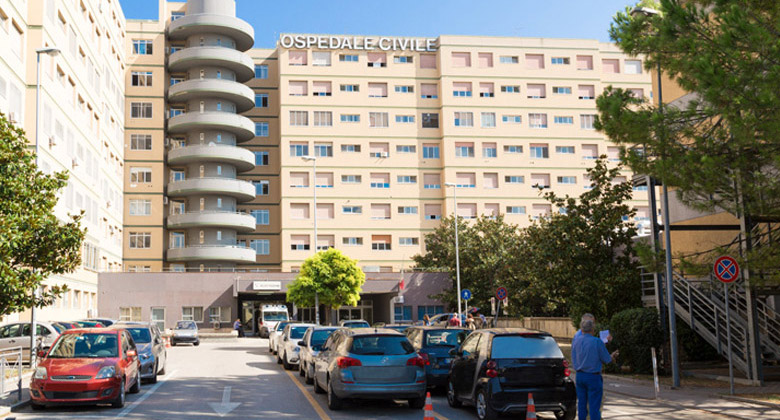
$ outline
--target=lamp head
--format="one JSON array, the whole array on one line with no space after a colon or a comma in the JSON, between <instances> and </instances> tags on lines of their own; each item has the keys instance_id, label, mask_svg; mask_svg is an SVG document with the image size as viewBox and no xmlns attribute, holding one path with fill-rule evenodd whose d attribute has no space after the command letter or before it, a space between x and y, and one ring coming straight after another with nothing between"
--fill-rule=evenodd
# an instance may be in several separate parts
<instances>
[{"instance_id":1,"label":"lamp head","mask_svg":"<svg viewBox=\"0 0 780 420\"><path fill-rule=\"evenodd\" d=\"M317 157L315 156L302 156L302 158L303 160L308 162L309 161L316 161L317 159Z\"/></svg>"},{"instance_id":2,"label":"lamp head","mask_svg":"<svg viewBox=\"0 0 780 420\"><path fill-rule=\"evenodd\" d=\"M633 18L639 15L650 16L660 15L660 11L657 10L652 8L646 7L635 7L635 8L631 10L630 14Z\"/></svg>"},{"instance_id":3,"label":"lamp head","mask_svg":"<svg viewBox=\"0 0 780 420\"><path fill-rule=\"evenodd\" d=\"M456 187L456 184L454 183L448 182L444 184L446 185L444 186L449 187Z\"/></svg>"},{"instance_id":4,"label":"lamp head","mask_svg":"<svg viewBox=\"0 0 780 420\"><path fill-rule=\"evenodd\" d=\"M39 54L46 54L52 56L56 56L62 51L58 48L54 47L46 47L44 48L36 49L36 53Z\"/></svg>"}]
</instances>

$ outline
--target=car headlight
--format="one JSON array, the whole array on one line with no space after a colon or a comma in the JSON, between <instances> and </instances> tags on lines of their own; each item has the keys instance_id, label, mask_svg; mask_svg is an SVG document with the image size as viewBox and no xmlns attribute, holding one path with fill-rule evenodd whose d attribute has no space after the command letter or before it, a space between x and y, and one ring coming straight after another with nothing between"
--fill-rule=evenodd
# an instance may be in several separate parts
<instances>
[{"instance_id":1,"label":"car headlight","mask_svg":"<svg viewBox=\"0 0 780 420\"><path fill-rule=\"evenodd\" d=\"M40 379L42 380L47 378L47 371L45 367L37 367L34 373L33 378L34 379Z\"/></svg>"},{"instance_id":2,"label":"car headlight","mask_svg":"<svg viewBox=\"0 0 780 420\"><path fill-rule=\"evenodd\" d=\"M95 378L96 379L105 379L113 377L115 374L116 370L114 366L107 366L100 369Z\"/></svg>"}]
</instances>

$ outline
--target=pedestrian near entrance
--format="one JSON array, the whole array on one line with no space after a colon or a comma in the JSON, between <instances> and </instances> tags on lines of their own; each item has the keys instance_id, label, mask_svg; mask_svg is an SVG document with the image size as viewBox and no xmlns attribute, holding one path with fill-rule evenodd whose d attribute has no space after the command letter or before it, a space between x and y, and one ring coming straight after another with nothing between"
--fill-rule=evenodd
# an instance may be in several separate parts
<instances>
[{"instance_id":1,"label":"pedestrian near entrance","mask_svg":"<svg viewBox=\"0 0 780 420\"><path fill-rule=\"evenodd\" d=\"M457 313L453 313L453 314L449 321L449 326L461 326L461 321Z\"/></svg>"},{"instance_id":2,"label":"pedestrian near entrance","mask_svg":"<svg viewBox=\"0 0 780 420\"><path fill-rule=\"evenodd\" d=\"M233 329L237 331L238 338L239 337L244 337L244 334L240 320L241 319L236 319L233 325Z\"/></svg>"},{"instance_id":3,"label":"pedestrian near entrance","mask_svg":"<svg viewBox=\"0 0 780 420\"><path fill-rule=\"evenodd\" d=\"M599 338L593 335L595 330L595 319L585 319L580 324L581 330L580 335L575 337L572 343L572 360L576 373L576 388L578 404L577 410L579 420L586 420L590 413L590 420L601 420L601 405L603 394L603 379L601 375L602 365L609 363L617 356L617 351L610 355L603 341Z\"/></svg>"}]
</instances>

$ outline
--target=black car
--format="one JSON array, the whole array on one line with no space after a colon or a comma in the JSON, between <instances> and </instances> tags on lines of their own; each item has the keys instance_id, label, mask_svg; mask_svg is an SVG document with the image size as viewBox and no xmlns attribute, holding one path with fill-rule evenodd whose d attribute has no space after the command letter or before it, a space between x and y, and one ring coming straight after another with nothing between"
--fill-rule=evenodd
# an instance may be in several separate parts
<instances>
[{"instance_id":1,"label":"black car","mask_svg":"<svg viewBox=\"0 0 780 420\"><path fill-rule=\"evenodd\" d=\"M476 406L479 419L495 419L500 413L517 413L524 417L529 393L533 394L536 411L553 411L557 419L573 420L576 414L576 390L565 358L552 336L546 332L516 328L496 328L473 331L459 347L450 351L453 358L450 369L447 391L448 402L453 408L465 403Z\"/></svg>"},{"instance_id":2,"label":"black car","mask_svg":"<svg viewBox=\"0 0 780 420\"><path fill-rule=\"evenodd\" d=\"M415 326L404 330L407 337L415 349L425 361L425 367L428 387L444 387L447 383L451 359L450 350L457 348L470 333L469 329L457 327L447 328L439 326Z\"/></svg>"}]
</instances>

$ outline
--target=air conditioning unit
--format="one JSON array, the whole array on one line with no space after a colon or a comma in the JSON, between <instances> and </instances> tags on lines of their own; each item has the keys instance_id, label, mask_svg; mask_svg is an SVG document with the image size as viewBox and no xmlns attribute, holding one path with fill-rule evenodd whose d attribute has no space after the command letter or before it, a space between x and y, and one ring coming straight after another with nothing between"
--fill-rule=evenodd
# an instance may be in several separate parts
<instances>
[{"instance_id":1,"label":"air conditioning unit","mask_svg":"<svg viewBox=\"0 0 780 420\"><path fill-rule=\"evenodd\" d=\"M50 136L49 139L49 145L50 149L56 146L55 138L54 136Z\"/></svg>"},{"instance_id":2,"label":"air conditioning unit","mask_svg":"<svg viewBox=\"0 0 780 420\"><path fill-rule=\"evenodd\" d=\"M387 158L389 157L389 153L385 152L381 152L383 153L380 153L380 157L383 158Z\"/></svg>"},{"instance_id":3,"label":"air conditioning unit","mask_svg":"<svg viewBox=\"0 0 780 420\"><path fill-rule=\"evenodd\" d=\"M165 197L164 195L163 200L164 205L168 205L169 203L169 199L166 195Z\"/></svg>"}]
</instances>

